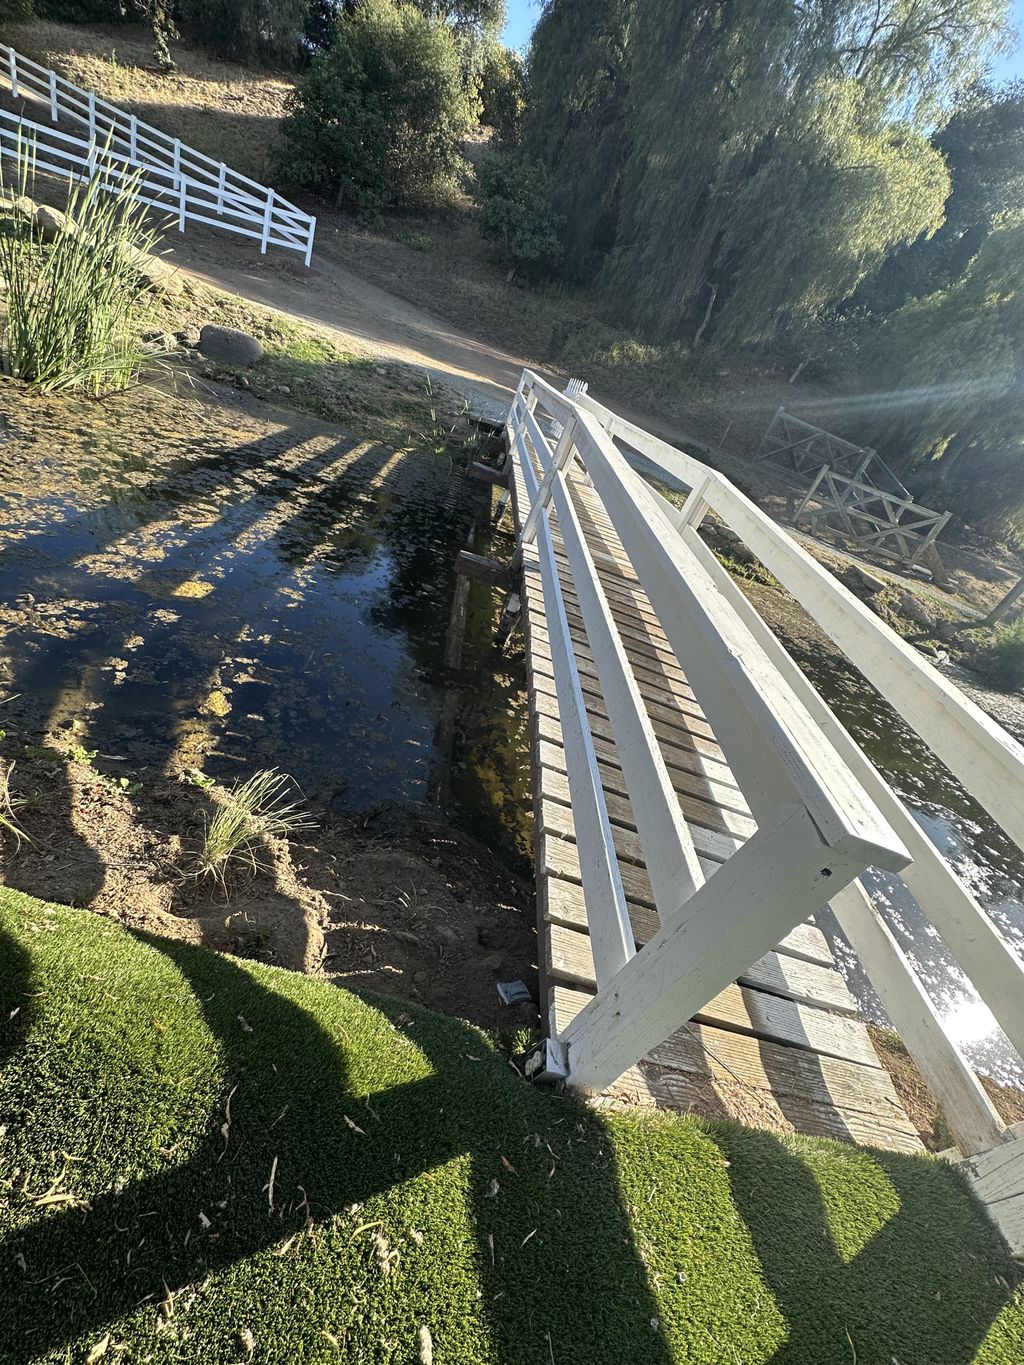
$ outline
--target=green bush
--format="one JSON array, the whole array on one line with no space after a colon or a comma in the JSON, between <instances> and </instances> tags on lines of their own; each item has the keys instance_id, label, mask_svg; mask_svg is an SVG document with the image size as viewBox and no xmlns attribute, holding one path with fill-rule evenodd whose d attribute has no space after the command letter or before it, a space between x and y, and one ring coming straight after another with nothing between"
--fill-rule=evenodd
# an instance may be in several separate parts
<instances>
[{"instance_id":1,"label":"green bush","mask_svg":"<svg viewBox=\"0 0 1024 1365\"><path fill-rule=\"evenodd\" d=\"M521 137L523 113L525 108L525 65L521 56L515 51L496 43L489 46L484 57L480 79L480 96L482 104L481 123L492 128L502 146L517 147Z\"/></svg>"},{"instance_id":2,"label":"green bush","mask_svg":"<svg viewBox=\"0 0 1024 1365\"><path fill-rule=\"evenodd\" d=\"M554 182L543 165L522 155L507 153L490 158L480 167L478 179L479 227L482 235L497 246L502 260L514 272L535 277L555 263L561 252L559 232L563 220L555 207Z\"/></svg>"},{"instance_id":3,"label":"green bush","mask_svg":"<svg viewBox=\"0 0 1024 1365\"><path fill-rule=\"evenodd\" d=\"M979 649L972 661L973 667L987 685L999 691L1014 692L1024 689L1024 617L1007 627L998 630L991 641Z\"/></svg>"},{"instance_id":4,"label":"green bush","mask_svg":"<svg viewBox=\"0 0 1024 1365\"><path fill-rule=\"evenodd\" d=\"M340 21L330 51L314 63L296 91L282 126L281 172L308 187L333 194L337 203L371 215L390 207L441 207L452 199L467 168L459 147L474 123L474 101L463 80L458 43L449 26L398 0L366 0Z\"/></svg>"}]
</instances>

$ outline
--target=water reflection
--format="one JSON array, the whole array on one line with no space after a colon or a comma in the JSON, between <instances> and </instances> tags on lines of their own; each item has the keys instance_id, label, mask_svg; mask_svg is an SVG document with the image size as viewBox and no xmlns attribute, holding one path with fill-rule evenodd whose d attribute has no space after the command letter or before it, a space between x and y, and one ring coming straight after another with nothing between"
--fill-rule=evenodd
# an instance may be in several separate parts
<instances>
[{"instance_id":1,"label":"water reflection","mask_svg":"<svg viewBox=\"0 0 1024 1365\"><path fill-rule=\"evenodd\" d=\"M859 674L830 656L792 651L833 710L869 756L1016 951L1024 957L1024 857L1009 838ZM1005 1082L1024 1083L1024 1064L903 883L888 874L873 872L864 878L875 902L939 1008L946 1026L977 1069ZM869 1016L880 1020L886 1017L861 967L827 911L819 920L845 969L852 990Z\"/></svg>"},{"instance_id":2,"label":"water reflection","mask_svg":"<svg viewBox=\"0 0 1024 1365\"><path fill-rule=\"evenodd\" d=\"M453 679L443 665L457 554L487 519L484 487L443 463L351 440L319 422L212 399L200 406L158 397L154 414L139 411L145 394L119 406L28 403L5 391L12 435L0 448L0 690L20 694L5 711L5 722L27 738L67 730L104 754L127 757L132 767L166 772L191 764L224 781L275 764L295 775L312 805L348 814L383 800L424 801L435 762L434 733L443 696L455 686L480 719L460 737L459 761L474 777L458 785L464 821L510 850L526 836L507 810L526 810L516 734L523 680L508 669L497 692L479 686L493 605L487 588L474 596L467 672ZM503 733L507 772L491 773L486 746Z\"/></svg>"}]
</instances>

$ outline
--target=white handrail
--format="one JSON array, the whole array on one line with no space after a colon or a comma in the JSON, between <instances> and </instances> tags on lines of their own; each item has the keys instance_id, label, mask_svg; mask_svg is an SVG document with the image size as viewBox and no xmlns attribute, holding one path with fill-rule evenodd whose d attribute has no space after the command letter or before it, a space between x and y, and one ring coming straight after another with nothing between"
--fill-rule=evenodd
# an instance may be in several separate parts
<instances>
[{"instance_id":1,"label":"white handrail","mask_svg":"<svg viewBox=\"0 0 1024 1365\"><path fill-rule=\"evenodd\" d=\"M763 722L729 748L730 717L707 661L729 641L750 660L758 650L805 715L806 722L913 860L899 875L1016 1048L1024 1055L1024 964L916 821L808 681L695 531L710 508L740 537L918 731L931 745L1017 841L1024 828L1018 818L1024 785L1024 751L855 598L721 474L621 418L590 398L578 382L570 399L526 371L525 390L558 423L575 422L577 453L593 481L746 794L763 830L772 815L773 799L758 791L758 763L763 763ZM827 895L896 1026L938 1099L960 1148L967 1153L985 1150L1005 1136L1005 1128L956 1042L950 1038L913 969L860 886L853 882L839 896L834 885ZM705 617L701 648L686 655L694 617L673 634L671 617L687 594L686 578L700 598L718 594L712 617ZM691 490L683 509L675 508L635 475L623 474L625 456ZM673 594L655 580L672 576L674 565L680 572ZM795 790L801 805L809 796L806 772ZM731 612L747 634L745 646L729 622ZM806 730L789 734L796 748L809 742ZM762 752L750 772L747 742ZM594 1005L590 1018L603 1018L608 1007ZM706 575L710 588L700 589L700 574ZM1000 780L1013 790L1001 793Z\"/></svg>"},{"instance_id":2,"label":"white handrail","mask_svg":"<svg viewBox=\"0 0 1024 1365\"><path fill-rule=\"evenodd\" d=\"M663 516L652 493L585 409L526 371L508 416L510 447L530 504L521 510L524 573L529 570L530 538L536 532L576 837L598 992L562 1033L571 1081L598 1089L610 1083L757 961L828 897L870 866L899 870L909 859L901 842L815 726L741 620L719 597L709 576ZM581 460L758 820L757 833L706 881L681 813L580 525L567 471L574 456ZM624 909L599 889L618 862L580 688L559 684L559 672L577 680L574 645L563 606L551 522L553 511L575 590L658 909L661 928L643 948L621 960L607 956ZM540 409L562 427L555 441L545 435Z\"/></svg>"},{"instance_id":3,"label":"white handrail","mask_svg":"<svg viewBox=\"0 0 1024 1365\"><path fill-rule=\"evenodd\" d=\"M74 147L80 156L87 147L102 147L104 156L144 172L145 202L173 211L183 232L187 221L200 222L260 241L263 254L272 245L300 252L310 265L317 219L294 206L272 189L232 169L74 84L5 44L0 44L0 81L7 84L14 98L38 99L46 108L53 124L66 119L82 126L84 136L69 137L46 125L5 115L28 128L42 145L52 147L52 139L60 139L65 147ZM67 165L56 167L39 162L39 168L65 172L75 164L66 156ZM151 176L169 181L157 190L150 184ZM194 211L193 204L208 210L204 214Z\"/></svg>"}]
</instances>

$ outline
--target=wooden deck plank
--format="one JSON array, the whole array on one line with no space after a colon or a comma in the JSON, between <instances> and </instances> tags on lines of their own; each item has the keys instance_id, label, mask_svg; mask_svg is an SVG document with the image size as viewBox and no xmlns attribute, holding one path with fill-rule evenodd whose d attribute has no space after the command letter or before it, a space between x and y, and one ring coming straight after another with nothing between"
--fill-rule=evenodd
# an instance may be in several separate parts
<instances>
[{"instance_id":1,"label":"wooden deck plank","mask_svg":"<svg viewBox=\"0 0 1024 1365\"><path fill-rule=\"evenodd\" d=\"M737 1033L696 1023L687 1025L606 1092L609 1098L635 1103L655 1104L687 1111L697 1106L703 1114L717 1110L723 1115L756 1126L785 1129L912 1152L922 1151L921 1143L904 1111L887 1073L882 1069L756 1039ZM579 992L556 987L551 993L551 1023L561 1031L589 999Z\"/></svg>"},{"instance_id":2,"label":"wooden deck plank","mask_svg":"<svg viewBox=\"0 0 1024 1365\"><path fill-rule=\"evenodd\" d=\"M545 917L554 923L561 923L571 928L587 929L586 910L582 887L578 882L552 877L547 880L547 903ZM835 966L835 960L824 936L814 924L802 924L795 927L776 947L777 951L826 967ZM659 929L659 918L654 910L636 903L626 901L635 938L638 945L648 942Z\"/></svg>"},{"instance_id":3,"label":"wooden deck plank","mask_svg":"<svg viewBox=\"0 0 1024 1365\"><path fill-rule=\"evenodd\" d=\"M799 1004L832 1011L856 1020L857 1008L840 973L832 967L825 967L773 951L755 962L739 979L741 983ZM580 929L549 921L544 937L548 954L547 969L552 978L592 992L597 989L588 933Z\"/></svg>"}]
</instances>

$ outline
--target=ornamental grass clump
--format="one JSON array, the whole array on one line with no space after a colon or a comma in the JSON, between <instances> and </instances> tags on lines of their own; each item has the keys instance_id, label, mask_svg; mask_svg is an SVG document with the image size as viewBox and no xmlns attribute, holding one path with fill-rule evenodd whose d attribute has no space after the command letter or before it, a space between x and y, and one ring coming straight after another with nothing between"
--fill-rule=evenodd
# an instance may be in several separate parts
<instances>
[{"instance_id":1,"label":"ornamental grass clump","mask_svg":"<svg viewBox=\"0 0 1024 1365\"><path fill-rule=\"evenodd\" d=\"M64 208L65 226L48 245L34 217L16 211L0 234L0 272L7 295L2 340L4 370L44 393L77 390L96 397L128 387L137 377L145 357L138 344L139 306L146 290L138 268L139 253L153 250L159 239L159 229L146 224L146 207L137 199L138 176L121 177L116 194L109 191L113 170L100 158L90 180L69 184ZM24 198L33 176L34 153L20 157L19 197Z\"/></svg>"},{"instance_id":2,"label":"ornamental grass clump","mask_svg":"<svg viewBox=\"0 0 1024 1365\"><path fill-rule=\"evenodd\" d=\"M256 855L256 847L261 840L270 837L286 837L299 830L312 828L314 823L295 802L287 800L293 780L287 775L273 769L260 771L246 781L233 786L207 824L202 847L196 858L192 873L195 878L212 878L224 886L229 866L238 861L255 873L261 865Z\"/></svg>"}]
</instances>

